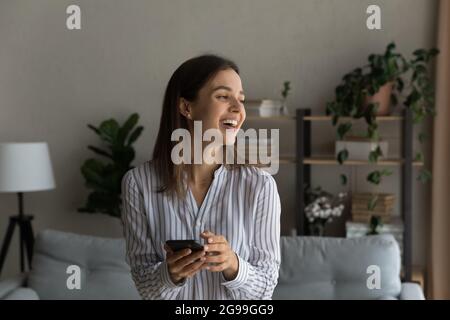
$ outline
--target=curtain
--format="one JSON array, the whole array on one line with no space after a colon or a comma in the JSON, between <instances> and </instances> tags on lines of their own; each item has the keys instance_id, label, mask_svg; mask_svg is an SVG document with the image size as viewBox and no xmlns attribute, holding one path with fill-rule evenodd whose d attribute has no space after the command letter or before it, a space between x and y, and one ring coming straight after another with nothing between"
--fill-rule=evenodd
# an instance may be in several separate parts
<instances>
[{"instance_id":1,"label":"curtain","mask_svg":"<svg viewBox=\"0 0 450 320\"><path fill-rule=\"evenodd\" d=\"M436 108L437 114L434 119L433 138L432 187L430 233L430 251L428 291L431 299L450 299L450 50L449 46L450 40L450 1L446 0L441 0L439 6L438 48L440 49L440 53L437 58L436 79Z\"/></svg>"}]
</instances>

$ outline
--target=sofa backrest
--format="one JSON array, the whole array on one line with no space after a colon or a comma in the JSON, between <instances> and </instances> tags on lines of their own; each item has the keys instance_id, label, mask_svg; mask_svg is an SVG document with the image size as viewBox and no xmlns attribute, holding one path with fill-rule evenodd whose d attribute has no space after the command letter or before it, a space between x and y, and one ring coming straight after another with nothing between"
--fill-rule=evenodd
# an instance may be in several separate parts
<instances>
[{"instance_id":1,"label":"sofa backrest","mask_svg":"<svg viewBox=\"0 0 450 320\"><path fill-rule=\"evenodd\" d=\"M399 247L393 236L388 234L355 238L336 238L299 236L293 237L281 237L281 263L279 280L273 296L274 299L381 299L396 298L400 294L401 288L400 273L401 263ZM380 288L372 287L377 284L376 275L373 270L380 272ZM367 284L369 278L369 287Z\"/></svg>"},{"instance_id":2,"label":"sofa backrest","mask_svg":"<svg viewBox=\"0 0 450 320\"><path fill-rule=\"evenodd\" d=\"M31 270L28 277L27 285L36 291L41 299L140 299L130 273L130 269L125 260L125 243L124 239L103 238L50 230L45 230L38 234L35 243ZM68 269L70 265L80 266L80 289L69 289L67 285L68 278L75 274L73 270Z\"/></svg>"}]
</instances>

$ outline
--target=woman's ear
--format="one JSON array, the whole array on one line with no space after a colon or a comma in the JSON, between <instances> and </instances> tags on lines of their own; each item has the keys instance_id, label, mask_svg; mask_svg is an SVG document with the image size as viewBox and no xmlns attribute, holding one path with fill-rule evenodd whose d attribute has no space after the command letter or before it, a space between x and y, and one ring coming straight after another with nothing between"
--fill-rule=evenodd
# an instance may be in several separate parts
<instances>
[{"instance_id":1,"label":"woman's ear","mask_svg":"<svg viewBox=\"0 0 450 320\"><path fill-rule=\"evenodd\" d=\"M179 112L188 119L192 119L191 110L191 106L189 102L185 99L184 98L180 98L179 107Z\"/></svg>"}]
</instances>

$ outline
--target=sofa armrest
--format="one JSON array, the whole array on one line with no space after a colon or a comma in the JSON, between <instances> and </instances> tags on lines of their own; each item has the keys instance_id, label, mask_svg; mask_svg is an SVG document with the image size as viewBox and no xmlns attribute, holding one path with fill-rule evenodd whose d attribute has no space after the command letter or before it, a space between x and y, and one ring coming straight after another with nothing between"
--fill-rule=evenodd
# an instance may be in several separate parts
<instances>
[{"instance_id":1,"label":"sofa armrest","mask_svg":"<svg viewBox=\"0 0 450 320\"><path fill-rule=\"evenodd\" d=\"M410 282L406 283L402 283L400 296L399 299L402 300L425 300L425 298L422 289L419 284Z\"/></svg>"},{"instance_id":2,"label":"sofa armrest","mask_svg":"<svg viewBox=\"0 0 450 320\"><path fill-rule=\"evenodd\" d=\"M26 276L26 274L22 274L17 276L5 279L1 281L0 282L0 299L4 299L11 293L15 290L21 287L25 284Z\"/></svg>"}]
</instances>

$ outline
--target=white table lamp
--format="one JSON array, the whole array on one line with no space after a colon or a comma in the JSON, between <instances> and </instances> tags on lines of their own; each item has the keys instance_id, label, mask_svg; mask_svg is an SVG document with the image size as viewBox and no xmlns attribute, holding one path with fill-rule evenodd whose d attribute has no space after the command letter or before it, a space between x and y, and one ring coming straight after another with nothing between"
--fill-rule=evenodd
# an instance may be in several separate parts
<instances>
[{"instance_id":1,"label":"white table lamp","mask_svg":"<svg viewBox=\"0 0 450 320\"><path fill-rule=\"evenodd\" d=\"M13 192L18 194L19 215L11 216L8 227L0 254L0 274L14 232L15 226L18 225L20 230L20 257L21 271L24 272L24 247L27 252L28 267L31 268L31 262L34 239L31 223L33 216L24 214L23 205L23 192L43 191L55 188L55 182L47 143L43 142L35 142L31 143L0 143L0 192Z\"/></svg>"}]
</instances>

